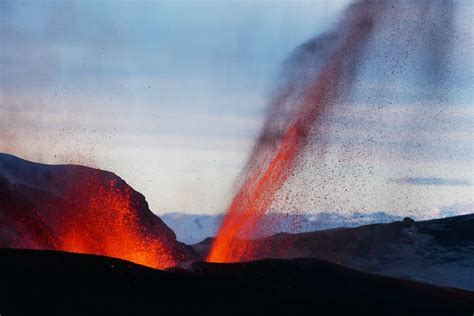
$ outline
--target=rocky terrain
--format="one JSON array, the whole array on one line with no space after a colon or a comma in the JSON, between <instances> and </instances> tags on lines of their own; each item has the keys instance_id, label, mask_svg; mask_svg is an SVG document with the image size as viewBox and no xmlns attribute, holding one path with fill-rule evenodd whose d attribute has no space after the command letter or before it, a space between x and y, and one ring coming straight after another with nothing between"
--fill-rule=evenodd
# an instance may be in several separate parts
<instances>
[{"instance_id":1,"label":"rocky terrain","mask_svg":"<svg viewBox=\"0 0 474 316\"><path fill-rule=\"evenodd\" d=\"M0 313L7 315L26 315L42 313L63 315L104 314L147 314L151 313L180 314L205 313L210 315L257 314L307 314L308 310L335 314L362 313L367 315L434 314L471 315L474 304L474 243L474 214L420 222L409 219L388 223L293 234L281 233L256 240L260 245L259 261L231 264L202 263L212 243L212 237L190 247L177 241L174 232L149 209L145 198L113 173L74 165L52 166L29 162L10 155L0 154L0 272Z\"/></svg>"},{"instance_id":2,"label":"rocky terrain","mask_svg":"<svg viewBox=\"0 0 474 316\"><path fill-rule=\"evenodd\" d=\"M407 218L402 221L384 224L376 224L352 228L340 228L322 231L297 234L279 234L256 241L261 244L259 258L287 258L310 257L329 261L366 272L417 280L443 286L450 286L474 290L474 214L455 217L417 222ZM212 243L212 238L209 238L193 246L202 255L207 254Z\"/></svg>"}]
</instances>

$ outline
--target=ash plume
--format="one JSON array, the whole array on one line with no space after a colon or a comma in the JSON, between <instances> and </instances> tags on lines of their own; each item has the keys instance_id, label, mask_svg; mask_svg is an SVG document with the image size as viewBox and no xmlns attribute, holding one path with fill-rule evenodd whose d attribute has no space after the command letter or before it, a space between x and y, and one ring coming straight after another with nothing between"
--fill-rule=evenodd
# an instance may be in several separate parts
<instances>
[{"instance_id":1,"label":"ash plume","mask_svg":"<svg viewBox=\"0 0 474 316\"><path fill-rule=\"evenodd\" d=\"M281 93L271 102L267 121L247 164L243 182L229 209L211 250L208 260L222 262L247 260L252 258L257 250L249 240L262 230L261 223L275 196L289 177L301 152L310 140L310 134L328 107L341 98L353 83L359 61L363 54L365 46L377 21L377 17L385 6L381 3L373 4L366 2L353 5L349 10L335 32L310 41L298 48L287 63L285 71L286 75L284 86L279 89Z\"/></svg>"},{"instance_id":2,"label":"ash plume","mask_svg":"<svg viewBox=\"0 0 474 316\"><path fill-rule=\"evenodd\" d=\"M298 47L285 63L280 82L273 97L268 106L267 119L238 181L239 189L234 197L208 256L208 261L225 262L249 260L258 258L259 246L253 239L272 232L272 223L263 220L290 178L305 177L308 170L320 167L326 153L329 136L325 128L332 123L334 112L340 114L345 111L341 104L369 103L379 103L382 108L396 102L401 103L409 93L403 87L394 95L383 91L383 84L396 86L396 80L415 81L412 90L417 90L433 106L448 99L449 92L445 88L449 73L449 52L453 32L454 4L446 1L425 2L421 4L398 1L363 1L350 6L342 20L333 31L313 39ZM442 116L443 109L438 107L438 116L427 115L423 118L414 119L419 110L414 106L404 130L398 132L409 140L417 127ZM366 83L363 79L370 70L376 79L381 79L380 88L368 93L362 89ZM349 159L355 146L351 143L342 145ZM289 201L282 201L288 209L292 209ZM280 245L283 252L289 245ZM315 192L310 191L305 199ZM366 127L370 136L370 127Z\"/></svg>"}]
</instances>

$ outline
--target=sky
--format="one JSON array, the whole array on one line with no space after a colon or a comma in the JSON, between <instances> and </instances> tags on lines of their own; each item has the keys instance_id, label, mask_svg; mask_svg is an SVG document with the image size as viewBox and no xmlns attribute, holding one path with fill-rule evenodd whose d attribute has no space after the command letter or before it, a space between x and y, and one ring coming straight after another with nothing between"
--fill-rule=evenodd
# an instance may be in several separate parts
<instances>
[{"instance_id":1,"label":"sky","mask_svg":"<svg viewBox=\"0 0 474 316\"><path fill-rule=\"evenodd\" d=\"M113 171L144 195L156 214L170 212L213 213L223 212L232 198L235 180L244 165L265 118L265 108L281 73L281 65L298 45L334 27L350 1L53 1L0 1L0 68L0 151L43 163L76 163ZM464 75L451 79L458 88L452 91L456 96L448 112L442 114L450 120L426 119L419 125L411 125L429 149L409 155L409 163L398 160L398 167L383 155L401 147L411 150L401 138L382 144L386 148L368 157L355 157L353 161L330 165L324 172L348 174L327 186L339 187L320 194L330 198L319 199L306 211L334 209L335 199L349 201L342 206L347 210L382 211L398 212L400 208L409 209L418 196L424 196L415 208L430 211L457 205L464 210L474 204L473 143L474 120L472 82L473 66L472 43L460 47L457 66ZM403 106L385 108L368 116L365 100L337 118L332 126L342 125L345 132L355 137L350 144L372 136L367 134L367 126L382 132L388 128L397 131L396 123L407 119ZM372 191L382 181L384 191L413 195L405 205L399 203L402 197L361 203L359 196ZM410 82L396 85L384 83L367 67L363 89L357 92L362 95L373 86L390 91L395 88L410 89ZM349 177L360 177L367 160L377 175L356 190ZM472 30L460 23L461 39L471 39ZM472 14L472 5L462 12L465 21ZM289 185L299 185L303 178L290 181ZM426 141L427 136L434 137L435 142ZM393 80L404 81L404 76ZM301 165L313 163L304 160Z\"/></svg>"}]
</instances>

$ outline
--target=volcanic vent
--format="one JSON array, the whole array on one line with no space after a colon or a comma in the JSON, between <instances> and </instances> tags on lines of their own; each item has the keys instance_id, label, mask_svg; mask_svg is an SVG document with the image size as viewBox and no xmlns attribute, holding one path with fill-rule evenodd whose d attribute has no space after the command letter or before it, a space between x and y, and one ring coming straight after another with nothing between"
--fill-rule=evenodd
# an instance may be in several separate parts
<instances>
[{"instance_id":1,"label":"volcanic vent","mask_svg":"<svg viewBox=\"0 0 474 316\"><path fill-rule=\"evenodd\" d=\"M190 248L176 241L175 234L155 215L150 210L144 196L134 190L115 174L108 172L81 166L67 165L46 165L29 162L7 154L0 154L0 206L1 216L0 247L58 250L102 255L124 259L155 268L164 268L174 266L178 263L195 259L195 254Z\"/></svg>"},{"instance_id":2,"label":"volcanic vent","mask_svg":"<svg viewBox=\"0 0 474 316\"><path fill-rule=\"evenodd\" d=\"M349 87L353 80L356 65L373 28L374 18L381 9L377 4L371 8L366 4L352 7L347 19L339 27L341 34L329 36L306 43L291 61L304 67L313 58L319 57L323 62L312 69L307 69L309 78L300 78L301 82L291 82L271 105L269 118L249 161L242 186L232 202L209 255L208 260L214 262L229 262L253 259L259 250L256 241L251 241L259 232L269 228L263 226L263 220L271 205L275 196L290 176L298 157L310 139L310 132L329 106L335 102Z\"/></svg>"},{"instance_id":3,"label":"volcanic vent","mask_svg":"<svg viewBox=\"0 0 474 316\"><path fill-rule=\"evenodd\" d=\"M362 1L351 5L335 29L300 46L286 62L282 76L281 84L270 102L266 122L237 185L237 190L207 258L210 262L237 262L257 259L262 250L257 238L275 233L276 224L267 220L269 212L305 212L321 209L335 211L372 210L380 205L412 210L420 197L412 192L400 193L400 188L386 185L386 174L398 174L402 169L417 170L409 164L414 156L430 158L430 130L440 125L440 119L449 108L447 101L452 91L446 79L454 73L449 64L453 36L454 4L449 1L419 2L410 5L403 1ZM283 256L291 248L291 244L280 244L277 256ZM395 112L401 117L396 124L389 119ZM376 205L373 201L386 200Z\"/></svg>"}]
</instances>

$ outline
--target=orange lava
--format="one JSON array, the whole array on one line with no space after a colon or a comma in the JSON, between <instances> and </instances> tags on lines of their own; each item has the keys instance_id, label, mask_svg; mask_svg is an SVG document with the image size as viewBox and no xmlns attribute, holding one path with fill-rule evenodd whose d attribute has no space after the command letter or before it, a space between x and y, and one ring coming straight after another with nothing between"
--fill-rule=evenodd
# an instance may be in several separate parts
<instances>
[{"instance_id":1,"label":"orange lava","mask_svg":"<svg viewBox=\"0 0 474 316\"><path fill-rule=\"evenodd\" d=\"M115 180L102 181L93 178L85 183L83 181L73 188L75 199L73 208L77 210L74 215L63 219L65 224L63 228L61 249L66 251L101 255L123 259L154 268L164 268L172 266L176 263L169 248L162 240L144 232L137 218L136 206L133 200L129 187L125 186L118 186Z\"/></svg>"},{"instance_id":2,"label":"orange lava","mask_svg":"<svg viewBox=\"0 0 474 316\"><path fill-rule=\"evenodd\" d=\"M255 259L259 257L259 245L256 240L252 240L261 229L262 221L275 196L289 177L301 150L308 141L310 131L320 116L324 108L341 93L345 83L342 74L346 66L345 56L355 52L356 44L366 37L370 29L370 23L350 33L315 82L306 88L302 101L301 109L296 118L287 130L279 146L268 165L260 171L255 172L246 179L231 204L215 239L207 259L211 262L237 262Z\"/></svg>"}]
</instances>

